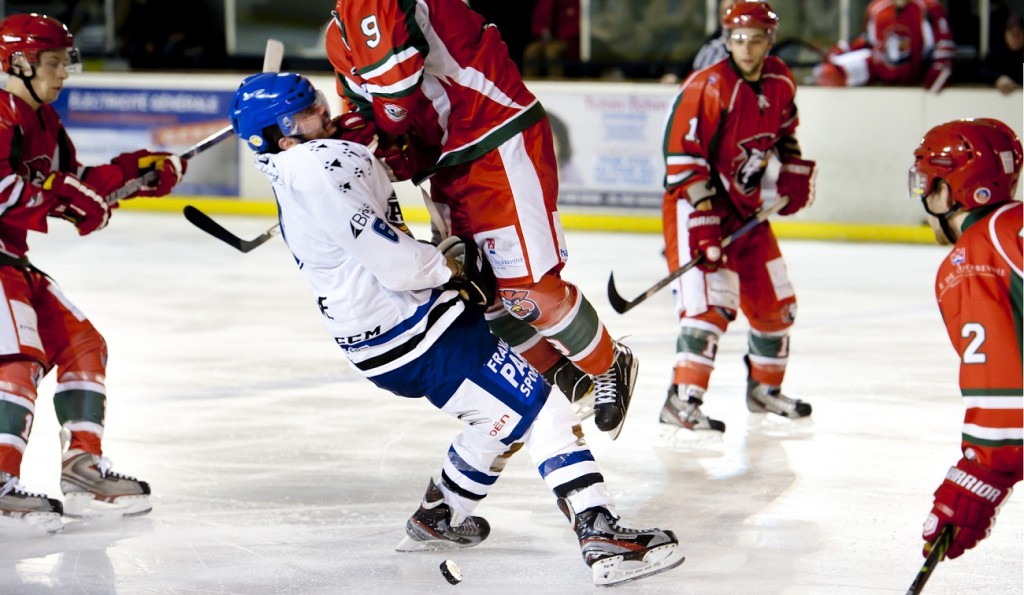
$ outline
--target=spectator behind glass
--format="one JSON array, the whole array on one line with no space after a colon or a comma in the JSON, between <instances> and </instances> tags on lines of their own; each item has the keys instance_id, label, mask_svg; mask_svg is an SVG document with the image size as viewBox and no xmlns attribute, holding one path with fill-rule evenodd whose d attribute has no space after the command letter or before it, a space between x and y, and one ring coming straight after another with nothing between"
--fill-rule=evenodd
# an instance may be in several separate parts
<instances>
[{"instance_id":1,"label":"spectator behind glass","mask_svg":"<svg viewBox=\"0 0 1024 595\"><path fill-rule=\"evenodd\" d=\"M719 0L718 26L698 50L690 66L689 71L694 71L711 65L725 58L728 54L725 44L726 37L720 22L730 7L734 4L736 0ZM682 67L666 74L661 79L661 83L678 84L681 80L683 74L687 74L686 68L684 64Z\"/></svg>"},{"instance_id":2,"label":"spectator behind glass","mask_svg":"<svg viewBox=\"0 0 1024 595\"><path fill-rule=\"evenodd\" d=\"M979 80L998 89L1002 94L1008 94L1022 87L1024 55L1024 26L1020 15L1012 14L1007 19L1003 36L1004 43L993 48L980 66L978 73Z\"/></svg>"},{"instance_id":3,"label":"spectator behind glass","mask_svg":"<svg viewBox=\"0 0 1024 595\"><path fill-rule=\"evenodd\" d=\"M554 78L565 78L565 62L575 62L579 60L580 34L580 0L538 0L533 12L532 27L533 39L524 50L523 73L524 77L535 77L548 76Z\"/></svg>"}]
</instances>

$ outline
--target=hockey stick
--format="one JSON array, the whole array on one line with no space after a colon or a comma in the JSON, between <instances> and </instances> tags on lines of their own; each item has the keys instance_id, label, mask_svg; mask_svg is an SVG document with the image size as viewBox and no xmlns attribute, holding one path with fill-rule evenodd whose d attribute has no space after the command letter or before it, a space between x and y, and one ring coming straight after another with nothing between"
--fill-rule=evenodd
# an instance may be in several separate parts
<instances>
[{"instance_id":1,"label":"hockey stick","mask_svg":"<svg viewBox=\"0 0 1024 595\"><path fill-rule=\"evenodd\" d=\"M105 199L108 204L116 203L136 193L142 188L151 184L158 179L158 171L152 170L140 177L131 179L120 188L107 195ZM178 156L182 159L187 160L209 149L232 136L233 131L231 126L227 126L203 139ZM266 44L263 66L263 72L276 72L280 70L283 61L284 45L280 40L269 38Z\"/></svg>"},{"instance_id":2,"label":"hockey stick","mask_svg":"<svg viewBox=\"0 0 1024 595\"><path fill-rule=\"evenodd\" d=\"M610 274L607 288L608 298L613 309L620 314L624 313L643 302L676 279L700 263L702 257L698 257L681 266L634 299L628 301L619 294L615 286L614 273ZM733 233L723 239L721 245L723 249L783 208L789 201L789 197L782 197L774 203L760 210Z\"/></svg>"},{"instance_id":3,"label":"hockey stick","mask_svg":"<svg viewBox=\"0 0 1024 595\"><path fill-rule=\"evenodd\" d=\"M930 552L916 577L907 592L907 595L919 595L922 591L927 581L937 565L944 557L952 541L953 533L952 525L946 525L940 532L934 543Z\"/></svg>"},{"instance_id":4,"label":"hockey stick","mask_svg":"<svg viewBox=\"0 0 1024 595\"><path fill-rule=\"evenodd\" d=\"M183 208L183 213L187 220L200 229L242 252L247 253L268 241L280 233L280 225L276 224L252 240L245 240L232 233L197 208L188 205Z\"/></svg>"},{"instance_id":5,"label":"hockey stick","mask_svg":"<svg viewBox=\"0 0 1024 595\"><path fill-rule=\"evenodd\" d=\"M205 232L223 241L241 252L246 253L261 245L280 233L280 225L275 225L253 240L244 240L232 233L194 206L188 205L183 208L183 213L186 219ZM269 38L266 43L263 67L263 72L279 72L282 66L284 51L284 45L280 40ZM232 127L228 126L213 136L224 137L213 141L211 145L232 135L233 131ZM206 141L215 138L211 136Z\"/></svg>"}]
</instances>

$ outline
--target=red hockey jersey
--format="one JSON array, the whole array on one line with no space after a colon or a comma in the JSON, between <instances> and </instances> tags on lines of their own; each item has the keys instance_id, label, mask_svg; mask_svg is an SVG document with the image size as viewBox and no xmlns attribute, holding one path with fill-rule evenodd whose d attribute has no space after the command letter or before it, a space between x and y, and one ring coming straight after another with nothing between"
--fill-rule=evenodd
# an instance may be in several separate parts
<instances>
[{"instance_id":1,"label":"red hockey jersey","mask_svg":"<svg viewBox=\"0 0 1024 595\"><path fill-rule=\"evenodd\" d=\"M34 110L23 100L5 91L0 90L0 253L17 258L25 256L28 250L27 231L45 232L47 228L46 218L56 199L41 190L41 185L52 171L76 172L78 167L74 147L67 135L55 110L47 103Z\"/></svg>"},{"instance_id":2,"label":"red hockey jersey","mask_svg":"<svg viewBox=\"0 0 1024 595\"><path fill-rule=\"evenodd\" d=\"M528 91L496 28L466 6L462 0L370 0L362 2L338 2L335 17L326 34L327 54L336 72L339 93L348 101L350 107L372 116L382 130L395 135L409 132L424 144L442 147L438 167L468 162L491 150L545 116L537 99Z\"/></svg>"},{"instance_id":3,"label":"red hockey jersey","mask_svg":"<svg viewBox=\"0 0 1024 595\"><path fill-rule=\"evenodd\" d=\"M726 192L738 213L745 219L761 206L761 181L767 165L768 154L775 149L781 157L800 156L795 136L798 120L795 102L796 83L788 67L777 57L769 56L766 60L760 82L754 83L744 82L729 58L696 72L684 82L675 99L668 119L663 151L666 164L665 188L667 194L676 198L708 194L710 184Z\"/></svg>"},{"instance_id":4,"label":"red hockey jersey","mask_svg":"<svg viewBox=\"0 0 1024 595\"><path fill-rule=\"evenodd\" d=\"M962 447L966 455L971 450L983 466L1021 480L1024 449L1024 385L1022 381L1022 270L1024 263L1021 234L1024 203L1012 202L991 211L970 216L964 225L965 231L939 269L936 282L936 296L950 338L961 360L960 381L966 412L962 435Z\"/></svg>"},{"instance_id":5,"label":"red hockey jersey","mask_svg":"<svg viewBox=\"0 0 1024 595\"><path fill-rule=\"evenodd\" d=\"M870 47L872 51L869 66L873 79L896 84L915 84L924 81L926 62L951 62L955 51L952 33L944 10L938 0L910 0L904 8L897 8L892 0L873 0L866 9L863 35L853 44L853 48Z\"/></svg>"}]
</instances>

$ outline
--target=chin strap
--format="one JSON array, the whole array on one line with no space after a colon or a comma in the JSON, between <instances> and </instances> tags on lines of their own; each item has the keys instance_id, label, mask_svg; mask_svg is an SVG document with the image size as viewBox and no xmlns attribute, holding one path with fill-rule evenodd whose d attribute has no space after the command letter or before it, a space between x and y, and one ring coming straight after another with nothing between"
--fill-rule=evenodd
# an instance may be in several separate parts
<instances>
[{"instance_id":1,"label":"chin strap","mask_svg":"<svg viewBox=\"0 0 1024 595\"><path fill-rule=\"evenodd\" d=\"M30 95L37 104L41 104L44 103L34 90L31 80L35 77L34 67L30 76L27 76L21 73L21 67L12 67L10 74L22 80Z\"/></svg>"},{"instance_id":2,"label":"chin strap","mask_svg":"<svg viewBox=\"0 0 1024 595\"><path fill-rule=\"evenodd\" d=\"M946 213L938 213L934 212L928 207L927 200L927 196L922 196L922 204L926 212L937 219L943 232L950 244L955 244L958 239L950 222L950 218L960 210L961 204L955 203Z\"/></svg>"}]
</instances>

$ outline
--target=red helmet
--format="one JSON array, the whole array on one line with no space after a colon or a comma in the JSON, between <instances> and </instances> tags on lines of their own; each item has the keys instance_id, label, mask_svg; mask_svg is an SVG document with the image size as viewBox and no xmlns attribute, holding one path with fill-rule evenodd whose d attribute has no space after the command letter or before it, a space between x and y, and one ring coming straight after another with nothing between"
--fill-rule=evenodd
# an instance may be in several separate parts
<instances>
[{"instance_id":1,"label":"red helmet","mask_svg":"<svg viewBox=\"0 0 1024 595\"><path fill-rule=\"evenodd\" d=\"M33 13L12 15L0 21L0 64L5 72L11 72L13 59L20 53L30 65L37 64L39 51L67 49L69 58L69 70L81 63L77 49L73 45L73 37L64 24L53 18L42 14Z\"/></svg>"},{"instance_id":2,"label":"red helmet","mask_svg":"<svg viewBox=\"0 0 1024 595\"><path fill-rule=\"evenodd\" d=\"M777 15L767 3L755 0L742 0L733 4L726 12L722 19L723 30L729 30L737 28L754 28L765 29L769 36L773 35L779 24L779 19Z\"/></svg>"},{"instance_id":3,"label":"red helmet","mask_svg":"<svg viewBox=\"0 0 1024 595\"><path fill-rule=\"evenodd\" d=\"M1010 201L1016 194L1022 163L1022 147L1019 139L1009 126L998 120L985 118L958 120L939 125L928 131L915 151L915 162L910 172L910 187L912 195L923 197L932 191L937 180L942 179L950 186L952 199L967 210Z\"/></svg>"}]
</instances>

